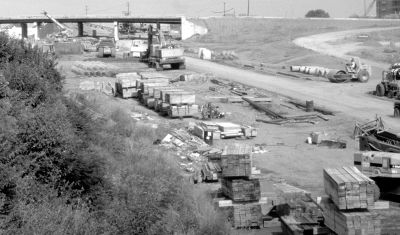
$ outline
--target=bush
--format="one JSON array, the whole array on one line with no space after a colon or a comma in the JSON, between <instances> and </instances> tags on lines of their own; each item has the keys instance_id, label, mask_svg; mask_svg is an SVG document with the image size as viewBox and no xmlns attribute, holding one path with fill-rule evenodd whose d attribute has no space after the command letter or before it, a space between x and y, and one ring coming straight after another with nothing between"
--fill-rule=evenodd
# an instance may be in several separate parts
<instances>
[{"instance_id":1,"label":"bush","mask_svg":"<svg viewBox=\"0 0 400 235\"><path fill-rule=\"evenodd\" d=\"M306 15L304 16L307 18L328 18L330 17L328 12L325 11L321 9L315 9L317 10L312 10L308 11Z\"/></svg>"}]
</instances>

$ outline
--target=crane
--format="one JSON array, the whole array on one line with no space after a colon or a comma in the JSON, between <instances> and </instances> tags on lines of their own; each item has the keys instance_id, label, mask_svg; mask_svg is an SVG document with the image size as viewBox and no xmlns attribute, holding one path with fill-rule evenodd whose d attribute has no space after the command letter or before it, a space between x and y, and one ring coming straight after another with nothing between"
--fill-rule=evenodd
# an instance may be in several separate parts
<instances>
[{"instance_id":1,"label":"crane","mask_svg":"<svg viewBox=\"0 0 400 235\"><path fill-rule=\"evenodd\" d=\"M68 28L62 24L50 15L45 11L44 11L41 13L47 17L58 26L61 30L61 32L60 32L63 37L72 37L73 35L73 30Z\"/></svg>"}]
</instances>

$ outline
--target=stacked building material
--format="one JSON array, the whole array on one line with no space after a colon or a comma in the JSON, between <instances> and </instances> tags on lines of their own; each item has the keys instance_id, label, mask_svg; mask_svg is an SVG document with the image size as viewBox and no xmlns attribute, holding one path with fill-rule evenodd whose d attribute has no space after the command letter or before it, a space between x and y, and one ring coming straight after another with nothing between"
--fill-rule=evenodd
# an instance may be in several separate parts
<instances>
[{"instance_id":1,"label":"stacked building material","mask_svg":"<svg viewBox=\"0 0 400 235\"><path fill-rule=\"evenodd\" d=\"M138 96L138 90L136 86L136 82L138 78L139 80L139 75L136 73L120 73L116 75L117 80L115 84L115 96L118 96L124 98L133 98Z\"/></svg>"},{"instance_id":2,"label":"stacked building material","mask_svg":"<svg viewBox=\"0 0 400 235\"><path fill-rule=\"evenodd\" d=\"M324 169L324 181L325 191L329 197L322 200L321 205L324 209L324 216L325 224L331 229L338 234L348 235L349 234L381 234L381 221L375 212L369 210L374 207L376 185L375 182L363 174L355 167L341 167L343 168Z\"/></svg>"},{"instance_id":3,"label":"stacked building material","mask_svg":"<svg viewBox=\"0 0 400 235\"><path fill-rule=\"evenodd\" d=\"M232 205L231 220L233 227L238 228L243 228L260 227L262 224L262 211L261 204L257 202L255 203L244 203L234 204Z\"/></svg>"},{"instance_id":4,"label":"stacked building material","mask_svg":"<svg viewBox=\"0 0 400 235\"><path fill-rule=\"evenodd\" d=\"M324 169L324 183L325 191L330 197L340 210L349 209L362 209L373 208L374 204L375 187L375 182L360 172L357 168L353 167L341 167L343 168L329 169Z\"/></svg>"},{"instance_id":5,"label":"stacked building material","mask_svg":"<svg viewBox=\"0 0 400 235\"><path fill-rule=\"evenodd\" d=\"M377 235L381 234L381 221L377 213L368 211L360 211L356 210L348 211L343 211L339 210L335 204L328 198L323 199L321 205L324 210L323 212L325 221L325 225L331 229L337 234L346 235L354 234Z\"/></svg>"},{"instance_id":6,"label":"stacked building material","mask_svg":"<svg viewBox=\"0 0 400 235\"><path fill-rule=\"evenodd\" d=\"M236 179L222 178L221 181L222 190L223 194L236 202L243 202L256 201L260 200L261 196L260 185L259 179Z\"/></svg>"},{"instance_id":7,"label":"stacked building material","mask_svg":"<svg viewBox=\"0 0 400 235\"><path fill-rule=\"evenodd\" d=\"M247 178L251 176L252 158L252 147L248 145L230 145L225 147L221 155L221 159L222 175L224 178L231 177L243 177Z\"/></svg>"},{"instance_id":8,"label":"stacked building material","mask_svg":"<svg viewBox=\"0 0 400 235\"><path fill-rule=\"evenodd\" d=\"M248 145L243 145L235 144L237 145L226 146L221 155L221 163L222 173L221 186L223 194L232 200L232 203L229 208L229 215L233 227L239 228L262 227L262 210L261 205L267 202L261 202L261 192L259 179L251 178L252 154L252 147Z\"/></svg>"},{"instance_id":9,"label":"stacked building material","mask_svg":"<svg viewBox=\"0 0 400 235\"><path fill-rule=\"evenodd\" d=\"M373 212L378 213L379 217L381 221L381 234L398 234L400 230L400 208L396 207L392 207L392 208L385 209L373 210Z\"/></svg>"},{"instance_id":10,"label":"stacked building material","mask_svg":"<svg viewBox=\"0 0 400 235\"><path fill-rule=\"evenodd\" d=\"M221 133L221 138L225 138L234 137L243 136L243 134L241 126L237 124L226 122L222 122L217 124Z\"/></svg>"}]
</instances>

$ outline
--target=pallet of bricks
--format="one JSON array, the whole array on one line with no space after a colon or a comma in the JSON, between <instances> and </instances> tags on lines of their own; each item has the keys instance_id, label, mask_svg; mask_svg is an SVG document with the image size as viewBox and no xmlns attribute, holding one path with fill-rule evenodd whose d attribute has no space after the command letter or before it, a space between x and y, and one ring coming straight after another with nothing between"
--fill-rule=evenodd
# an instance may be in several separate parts
<instances>
[{"instance_id":1,"label":"pallet of bricks","mask_svg":"<svg viewBox=\"0 0 400 235\"><path fill-rule=\"evenodd\" d=\"M134 98L138 97L137 80L141 78L140 77L137 73L120 73L116 75L116 79L114 95L117 97L126 98Z\"/></svg>"},{"instance_id":2,"label":"pallet of bricks","mask_svg":"<svg viewBox=\"0 0 400 235\"><path fill-rule=\"evenodd\" d=\"M221 184L222 192L225 197L229 198L232 202L229 206L227 211L228 217L234 228L243 228L262 227L262 204L265 204L264 200L260 200L261 198L260 184L259 179L252 178L251 174L252 162L252 147L248 145L233 145L225 147L221 155L221 164L222 174Z\"/></svg>"},{"instance_id":3,"label":"pallet of bricks","mask_svg":"<svg viewBox=\"0 0 400 235\"><path fill-rule=\"evenodd\" d=\"M324 198L321 203L324 215L325 225L338 234L343 235L357 234L364 235L370 235L381 234L381 221L377 213L371 210L374 206L374 202L378 199L376 195L376 187L375 182L363 174L355 167L342 167L340 168L324 169L324 189L329 198Z\"/></svg>"}]
</instances>

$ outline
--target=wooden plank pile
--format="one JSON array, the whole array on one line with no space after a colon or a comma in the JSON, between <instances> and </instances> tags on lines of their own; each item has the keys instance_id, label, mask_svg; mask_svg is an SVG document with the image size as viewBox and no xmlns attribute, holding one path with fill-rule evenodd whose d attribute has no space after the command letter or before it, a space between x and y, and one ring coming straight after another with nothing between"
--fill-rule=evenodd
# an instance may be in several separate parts
<instances>
[{"instance_id":1,"label":"wooden plank pile","mask_svg":"<svg viewBox=\"0 0 400 235\"><path fill-rule=\"evenodd\" d=\"M338 234L348 235L349 234L363 234L370 235L381 234L381 221L375 212L371 211L370 209L374 208L376 186L374 181L363 174L355 167L342 167L340 168L324 169L324 182L325 192L328 194L329 198L324 198L321 203L324 210L323 212L326 226L327 226Z\"/></svg>"},{"instance_id":2,"label":"wooden plank pile","mask_svg":"<svg viewBox=\"0 0 400 235\"><path fill-rule=\"evenodd\" d=\"M374 200L375 190L376 187L375 182L363 174L355 167L344 167L340 168L324 169L324 183L325 191L330 197L340 210L351 209L362 209L373 208L374 204Z\"/></svg>"},{"instance_id":3,"label":"wooden plank pile","mask_svg":"<svg viewBox=\"0 0 400 235\"><path fill-rule=\"evenodd\" d=\"M324 210L325 225L334 231L338 234L349 235L347 234L377 235L381 234L381 221L377 213L366 210L362 211L358 210L343 211L339 210L335 204L328 198L325 198L321 204Z\"/></svg>"},{"instance_id":4,"label":"wooden plank pile","mask_svg":"<svg viewBox=\"0 0 400 235\"><path fill-rule=\"evenodd\" d=\"M233 178L238 177L243 177L247 178L251 176L252 158L252 147L249 145L230 145L225 147L221 155L221 166L223 170L222 173L222 177L226 178L231 177Z\"/></svg>"},{"instance_id":5,"label":"wooden plank pile","mask_svg":"<svg viewBox=\"0 0 400 235\"><path fill-rule=\"evenodd\" d=\"M400 208L396 207L393 207L389 209L384 209L374 210L372 211L378 213L379 217L381 221L381 234L385 234L392 235L399 234L400 228Z\"/></svg>"},{"instance_id":6,"label":"wooden plank pile","mask_svg":"<svg viewBox=\"0 0 400 235\"><path fill-rule=\"evenodd\" d=\"M115 84L115 96L116 96L124 98L133 98L138 97L137 80L141 77L136 73L120 73L116 75L117 80Z\"/></svg>"},{"instance_id":7,"label":"wooden plank pile","mask_svg":"<svg viewBox=\"0 0 400 235\"><path fill-rule=\"evenodd\" d=\"M282 230L283 234L288 235L305 235L309 234L318 235L328 235L333 234L329 228L321 226L318 222L313 219L306 216L298 216L286 215L288 216L284 216L280 217L282 224L281 222Z\"/></svg>"},{"instance_id":8,"label":"wooden plank pile","mask_svg":"<svg viewBox=\"0 0 400 235\"><path fill-rule=\"evenodd\" d=\"M243 202L256 201L260 200L261 195L259 179L236 179L223 178L221 181L222 191L225 195L233 200L233 201L238 202Z\"/></svg>"},{"instance_id":9,"label":"wooden plank pile","mask_svg":"<svg viewBox=\"0 0 400 235\"><path fill-rule=\"evenodd\" d=\"M172 118L177 117L188 117L197 116L199 113L199 106L195 102L195 93L185 91L181 89L171 86L168 78L159 73L148 72L144 72L133 77L132 74L119 75L121 76L116 83L116 89L122 98L138 97L139 101L149 108L158 111L163 115L167 115Z\"/></svg>"},{"instance_id":10,"label":"wooden plank pile","mask_svg":"<svg viewBox=\"0 0 400 235\"><path fill-rule=\"evenodd\" d=\"M193 129L194 134L199 137L207 140L212 139L214 140L219 139L224 139L234 137L241 137L252 138L257 136L257 129L253 127L249 126L243 126L236 124L228 122L211 122L203 121L201 122L197 122Z\"/></svg>"},{"instance_id":11,"label":"wooden plank pile","mask_svg":"<svg viewBox=\"0 0 400 235\"><path fill-rule=\"evenodd\" d=\"M221 155L221 160L222 176L221 183L222 193L234 202L229 207L230 211L229 215L233 228L241 228L262 227L262 210L261 205L267 202L261 202L261 192L259 179L251 178L252 154L252 147L248 145L237 145L226 146Z\"/></svg>"}]
</instances>

